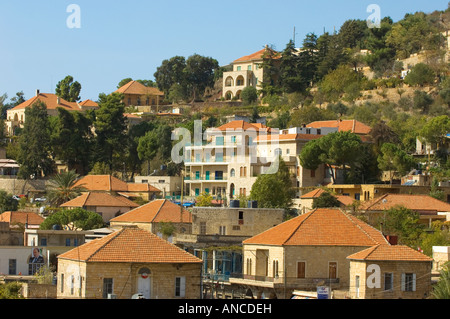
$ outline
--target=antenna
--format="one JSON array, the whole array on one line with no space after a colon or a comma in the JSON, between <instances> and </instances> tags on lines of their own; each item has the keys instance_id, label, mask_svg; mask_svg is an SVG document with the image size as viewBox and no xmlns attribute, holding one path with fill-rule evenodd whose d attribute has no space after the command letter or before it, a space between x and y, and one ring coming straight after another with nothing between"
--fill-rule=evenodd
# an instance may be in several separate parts
<instances>
[{"instance_id":1,"label":"antenna","mask_svg":"<svg viewBox=\"0 0 450 319\"><path fill-rule=\"evenodd\" d=\"M294 46L295 48L296 40L296 33L297 35L296 31L296 27L294 26L293 36L293 40Z\"/></svg>"}]
</instances>

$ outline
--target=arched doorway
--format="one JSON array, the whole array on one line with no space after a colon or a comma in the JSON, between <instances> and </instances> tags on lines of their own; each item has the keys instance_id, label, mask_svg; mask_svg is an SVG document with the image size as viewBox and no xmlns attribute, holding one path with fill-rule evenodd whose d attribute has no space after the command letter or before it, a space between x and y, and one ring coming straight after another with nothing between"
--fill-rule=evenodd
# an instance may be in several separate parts
<instances>
[{"instance_id":1,"label":"arched doorway","mask_svg":"<svg viewBox=\"0 0 450 319\"><path fill-rule=\"evenodd\" d=\"M233 182L230 186L230 199L233 199L235 195L235 186Z\"/></svg>"},{"instance_id":2,"label":"arched doorway","mask_svg":"<svg viewBox=\"0 0 450 319\"><path fill-rule=\"evenodd\" d=\"M150 299L151 297L151 276L150 278L151 270L145 267L139 270L138 275L137 292L141 294L142 294L145 299Z\"/></svg>"}]
</instances>

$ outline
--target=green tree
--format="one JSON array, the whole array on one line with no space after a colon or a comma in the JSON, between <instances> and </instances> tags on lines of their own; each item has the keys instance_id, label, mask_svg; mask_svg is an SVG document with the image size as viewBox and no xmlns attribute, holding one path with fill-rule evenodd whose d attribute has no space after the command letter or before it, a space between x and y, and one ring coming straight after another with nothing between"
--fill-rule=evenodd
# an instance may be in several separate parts
<instances>
[{"instance_id":1,"label":"green tree","mask_svg":"<svg viewBox=\"0 0 450 319\"><path fill-rule=\"evenodd\" d=\"M433 289L431 295L432 299L443 299L447 300L450 299L450 263L447 262L441 269L439 279L436 285L433 286Z\"/></svg>"},{"instance_id":2,"label":"green tree","mask_svg":"<svg viewBox=\"0 0 450 319\"><path fill-rule=\"evenodd\" d=\"M0 283L0 299L24 299L20 292L22 285L21 283L17 282L11 282L7 283Z\"/></svg>"},{"instance_id":3,"label":"green tree","mask_svg":"<svg viewBox=\"0 0 450 319\"><path fill-rule=\"evenodd\" d=\"M248 87L247 87L242 90L241 97L242 100L245 105L251 105L255 103L257 101L258 97L257 89L255 87L251 86L250 86Z\"/></svg>"},{"instance_id":4,"label":"green tree","mask_svg":"<svg viewBox=\"0 0 450 319\"><path fill-rule=\"evenodd\" d=\"M0 190L0 214L6 211L16 211L18 207L18 203L17 200L13 199L11 194L10 194L3 190Z\"/></svg>"},{"instance_id":5,"label":"green tree","mask_svg":"<svg viewBox=\"0 0 450 319\"><path fill-rule=\"evenodd\" d=\"M211 207L213 206L212 203L213 198L211 194L205 192L196 198L196 206L201 207Z\"/></svg>"},{"instance_id":6,"label":"green tree","mask_svg":"<svg viewBox=\"0 0 450 319\"><path fill-rule=\"evenodd\" d=\"M81 208L76 208L74 209L61 209L55 212L50 215L41 223L40 228L42 230L51 230L54 225L59 225L62 229L77 230L90 230L103 227L105 224L101 216L97 213L85 210Z\"/></svg>"},{"instance_id":7,"label":"green tree","mask_svg":"<svg viewBox=\"0 0 450 319\"><path fill-rule=\"evenodd\" d=\"M253 185L251 190L250 199L258 202L258 206L262 208L282 208L287 209L291 206L294 195L294 191L292 185L292 181L286 164L280 157L278 160L279 167L277 172L273 174L265 174L259 175L257 179Z\"/></svg>"},{"instance_id":8,"label":"green tree","mask_svg":"<svg viewBox=\"0 0 450 319\"><path fill-rule=\"evenodd\" d=\"M259 68L262 68L264 72L263 75L263 79L261 79L260 92L263 97L280 94L281 90L279 87L279 69L277 65L276 61L281 55L271 47L266 45L262 58L263 62L259 66Z\"/></svg>"},{"instance_id":9,"label":"green tree","mask_svg":"<svg viewBox=\"0 0 450 319\"><path fill-rule=\"evenodd\" d=\"M361 47L363 46L362 41L365 36L368 29L366 21L358 20L348 20L344 22L339 31L338 37L342 47L347 48L354 48L358 46Z\"/></svg>"},{"instance_id":10,"label":"green tree","mask_svg":"<svg viewBox=\"0 0 450 319\"><path fill-rule=\"evenodd\" d=\"M302 150L299 156L301 164L305 169L316 170L322 164L326 165L330 171L334 172L333 166L338 166L342 168L344 172L344 176L346 176L348 167L355 167L361 160L362 141L359 136L350 132L335 132L307 143ZM336 182L335 172L332 176L333 182Z\"/></svg>"},{"instance_id":11,"label":"green tree","mask_svg":"<svg viewBox=\"0 0 450 319\"><path fill-rule=\"evenodd\" d=\"M424 63L417 63L411 70L405 78L404 81L407 84L413 86L418 86L422 87L425 85L433 84L436 78L435 74L431 67Z\"/></svg>"},{"instance_id":12,"label":"green tree","mask_svg":"<svg viewBox=\"0 0 450 319\"><path fill-rule=\"evenodd\" d=\"M188 85L190 87L192 94L192 99L195 101L197 97L201 96L204 94L206 87L213 87L214 83L215 75L215 70L219 69L219 65L218 61L210 57L206 57L196 54L194 54L186 59L186 65L185 72Z\"/></svg>"},{"instance_id":13,"label":"green tree","mask_svg":"<svg viewBox=\"0 0 450 319\"><path fill-rule=\"evenodd\" d=\"M122 87L132 81L134 80L131 78L126 78L124 79L123 79L119 82L117 87L118 89Z\"/></svg>"},{"instance_id":14,"label":"green tree","mask_svg":"<svg viewBox=\"0 0 450 319\"><path fill-rule=\"evenodd\" d=\"M157 69L154 75L156 81L159 89L163 91L167 97L169 94L169 90L176 84L182 87L182 88L186 88L187 84L186 71L185 73L186 65L186 59L181 56L175 56L170 59L163 60L162 64Z\"/></svg>"},{"instance_id":15,"label":"green tree","mask_svg":"<svg viewBox=\"0 0 450 319\"><path fill-rule=\"evenodd\" d=\"M300 60L298 55L293 41L291 40L287 45L285 49L281 54L280 71L279 69L280 77L280 85L284 93L300 92L305 90L305 83L301 76Z\"/></svg>"},{"instance_id":16,"label":"green tree","mask_svg":"<svg viewBox=\"0 0 450 319\"><path fill-rule=\"evenodd\" d=\"M71 75L67 76L57 84L56 89L55 91L56 95L69 102L76 102L80 100L81 84L77 81L74 82L74 78Z\"/></svg>"},{"instance_id":17,"label":"green tree","mask_svg":"<svg viewBox=\"0 0 450 319\"><path fill-rule=\"evenodd\" d=\"M439 148L443 148L447 139L447 135L450 131L450 117L446 115L436 117L429 119L420 132L420 136L426 140L427 142L437 144Z\"/></svg>"},{"instance_id":18,"label":"green tree","mask_svg":"<svg viewBox=\"0 0 450 319\"><path fill-rule=\"evenodd\" d=\"M420 213L413 211L401 206L398 206L385 211L383 215L378 222L383 224L383 234L389 235L398 236L399 243L415 249L420 245L420 238L425 228L425 225L419 223Z\"/></svg>"},{"instance_id":19,"label":"green tree","mask_svg":"<svg viewBox=\"0 0 450 319\"><path fill-rule=\"evenodd\" d=\"M91 129L92 122L90 118L80 112L70 112L62 108L58 108L58 115L55 126L52 132L51 139L52 149L55 157L64 162L67 163L69 170L75 170L83 175L88 172L90 163L93 137Z\"/></svg>"},{"instance_id":20,"label":"green tree","mask_svg":"<svg viewBox=\"0 0 450 319\"><path fill-rule=\"evenodd\" d=\"M46 104L40 101L37 101L30 107L26 109L25 113L26 121L22 132L19 137L18 144L17 162L21 165L19 171L19 176L23 178L28 179L31 175L35 178L39 178L43 175L51 175L54 171L54 161L51 157L51 151L49 123Z\"/></svg>"},{"instance_id":21,"label":"green tree","mask_svg":"<svg viewBox=\"0 0 450 319\"><path fill-rule=\"evenodd\" d=\"M143 161L147 161L147 175L150 175L150 162L157 156L159 147L159 137L155 130L147 132L144 136L142 136L139 140L137 149L138 153L139 159Z\"/></svg>"},{"instance_id":22,"label":"green tree","mask_svg":"<svg viewBox=\"0 0 450 319\"><path fill-rule=\"evenodd\" d=\"M99 99L99 107L96 111L94 125L96 137L94 143L94 158L95 162L102 162L107 164L112 171L115 163L114 159L122 155L122 151L127 139L126 134L127 128L124 114L125 106L122 101L123 99L123 95L116 93L108 95L100 94ZM123 161L120 161L116 166L123 167Z\"/></svg>"},{"instance_id":23,"label":"green tree","mask_svg":"<svg viewBox=\"0 0 450 319\"><path fill-rule=\"evenodd\" d=\"M48 200L54 206L58 207L64 203L79 196L82 192L87 190L82 186L75 186L80 176L73 171L69 171L67 172L63 172L54 176L50 179L46 190L47 194Z\"/></svg>"},{"instance_id":24,"label":"green tree","mask_svg":"<svg viewBox=\"0 0 450 319\"><path fill-rule=\"evenodd\" d=\"M313 209L320 208L333 208L340 207L341 205L340 201L332 194L329 192L324 192L318 197L313 199L313 203L312 207Z\"/></svg>"},{"instance_id":25,"label":"green tree","mask_svg":"<svg viewBox=\"0 0 450 319\"><path fill-rule=\"evenodd\" d=\"M385 143L381 148L381 153L378 158L379 168L382 170L390 172L390 181L392 185L393 173L395 171L402 175L402 176L409 172L416 164L413 157L409 155L404 151L400 149L397 145L389 143Z\"/></svg>"},{"instance_id":26,"label":"green tree","mask_svg":"<svg viewBox=\"0 0 450 319\"><path fill-rule=\"evenodd\" d=\"M360 84L360 75L345 65L340 65L337 69L332 71L326 75L320 84L320 88L330 102L337 102L342 98L346 98L350 100L354 99L361 89Z\"/></svg>"}]
</instances>

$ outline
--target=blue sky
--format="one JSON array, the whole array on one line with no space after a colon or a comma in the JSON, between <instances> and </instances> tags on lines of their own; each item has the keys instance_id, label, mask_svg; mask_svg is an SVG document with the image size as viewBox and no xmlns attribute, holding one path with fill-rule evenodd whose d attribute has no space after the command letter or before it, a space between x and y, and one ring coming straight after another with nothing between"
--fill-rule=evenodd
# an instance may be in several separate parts
<instances>
[{"instance_id":1,"label":"blue sky","mask_svg":"<svg viewBox=\"0 0 450 319\"><path fill-rule=\"evenodd\" d=\"M268 43L281 51L292 38L295 26L297 44L301 43L307 33L313 32L319 35L325 30L329 32L339 28L348 19L368 19L367 7L371 4L379 5L382 17L389 16L396 22L406 14L418 11L430 12L447 8L448 0L390 0L344 0L283 0L277 1L257 0L230 0L224 1L208 0L172 0L166 1L140 0L116 1L92 0L23 0L19 1L1 0L0 5L0 95L7 93L10 99L16 92L23 91L26 99L32 97L36 89L53 94L57 83L67 75L71 75L82 84L81 99L97 100L99 93L112 93L121 79L128 77L135 79L153 79L154 73L163 60L178 55L188 57L195 53L217 59L222 66L240 57L258 51ZM71 13L66 10L71 3L80 7L80 28L69 28L66 22Z\"/></svg>"}]
</instances>

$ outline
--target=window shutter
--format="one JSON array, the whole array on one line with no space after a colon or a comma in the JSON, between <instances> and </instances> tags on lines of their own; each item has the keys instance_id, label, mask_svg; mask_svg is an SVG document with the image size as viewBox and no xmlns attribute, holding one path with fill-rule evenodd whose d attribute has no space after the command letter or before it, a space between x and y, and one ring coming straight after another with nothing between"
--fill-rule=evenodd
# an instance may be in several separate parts
<instances>
[{"instance_id":1,"label":"window shutter","mask_svg":"<svg viewBox=\"0 0 450 319\"><path fill-rule=\"evenodd\" d=\"M180 280L180 297L185 297L186 280L186 277L181 277Z\"/></svg>"},{"instance_id":2,"label":"window shutter","mask_svg":"<svg viewBox=\"0 0 450 319\"><path fill-rule=\"evenodd\" d=\"M404 291L405 291L405 284L406 276L403 272L401 279L401 290Z\"/></svg>"}]
</instances>

